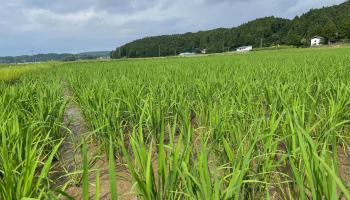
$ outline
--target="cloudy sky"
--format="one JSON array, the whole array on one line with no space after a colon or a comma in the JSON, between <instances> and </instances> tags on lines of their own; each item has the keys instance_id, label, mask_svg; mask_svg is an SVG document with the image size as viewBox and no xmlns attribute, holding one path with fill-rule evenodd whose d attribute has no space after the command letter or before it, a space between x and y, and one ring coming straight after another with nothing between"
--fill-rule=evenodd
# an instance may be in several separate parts
<instances>
[{"instance_id":1,"label":"cloudy sky","mask_svg":"<svg viewBox=\"0 0 350 200\"><path fill-rule=\"evenodd\" d=\"M208 30L221 27L230 28L251 20L266 16L282 17L291 19L296 15L300 15L312 8L318 8L342 3L346 0L0 0L0 56L7 56L31 54L32 49L36 53L76 53L79 48L80 52L106 50L112 50L119 46L136 39L148 36L194 32L201 30Z\"/></svg>"}]
</instances>

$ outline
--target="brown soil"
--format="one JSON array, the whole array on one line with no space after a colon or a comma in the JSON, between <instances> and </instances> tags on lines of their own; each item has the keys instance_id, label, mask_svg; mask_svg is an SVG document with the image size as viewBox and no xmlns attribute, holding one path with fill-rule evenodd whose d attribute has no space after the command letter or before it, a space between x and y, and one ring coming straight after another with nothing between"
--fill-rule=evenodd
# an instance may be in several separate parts
<instances>
[{"instance_id":1,"label":"brown soil","mask_svg":"<svg viewBox=\"0 0 350 200\"><path fill-rule=\"evenodd\" d=\"M340 147L338 147L337 152L337 160L338 172L341 177L343 180L346 186L349 184L350 184L350 151L348 150L344 151L344 149ZM341 192L340 188L339 187L338 190L338 196ZM344 199L346 199L346 197L341 198ZM349 189L348 190L349 192Z\"/></svg>"},{"instance_id":2,"label":"brown soil","mask_svg":"<svg viewBox=\"0 0 350 200\"><path fill-rule=\"evenodd\" d=\"M89 131L80 111L79 107L73 102L68 108L64 118L67 123L73 116L77 115L72 123L68 127L73 134L77 143L81 145L82 139L82 135L86 135ZM130 192L132 185L132 183L124 179L118 177L123 177L129 180L133 180L127 166L121 165L117 163L116 164L117 186L118 196L122 196L118 199L125 200L136 199L136 195L132 194L124 195ZM109 174L109 162L107 158L103 157L98 160L92 169L100 169L99 172L100 183L99 186L99 199L111 199L110 193ZM65 164L65 168L68 169L68 172L75 172L74 151L74 146L71 137L67 133L66 139L59 149ZM82 199L83 189L84 188L70 184L65 191L65 192L78 200ZM89 186L90 199L95 199L95 188L96 172L90 172L89 176L90 188ZM88 144L89 159L92 157L93 153L97 150L96 146L92 144ZM73 100L73 94L65 84L65 97ZM61 185L65 183L70 180L68 177L58 181L57 185ZM79 152L77 157L77 163L81 164L82 160ZM57 178L65 173L55 174ZM82 168L78 169L81 170Z\"/></svg>"}]
</instances>

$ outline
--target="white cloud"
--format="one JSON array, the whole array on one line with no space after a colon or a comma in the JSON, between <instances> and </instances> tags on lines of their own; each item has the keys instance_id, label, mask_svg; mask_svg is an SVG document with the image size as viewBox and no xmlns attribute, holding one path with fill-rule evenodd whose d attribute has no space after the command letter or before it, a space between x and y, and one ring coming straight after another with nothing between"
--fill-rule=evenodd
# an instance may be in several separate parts
<instances>
[{"instance_id":1,"label":"white cloud","mask_svg":"<svg viewBox=\"0 0 350 200\"><path fill-rule=\"evenodd\" d=\"M319 8L323 6L328 6L337 5L344 2L344 0L304 0L297 0L294 6L292 6L286 13L288 14L301 16L300 15L308 11L312 8Z\"/></svg>"},{"instance_id":2,"label":"white cloud","mask_svg":"<svg viewBox=\"0 0 350 200\"><path fill-rule=\"evenodd\" d=\"M129 1L121 0L62 0L58 1L36 0L13 0L0 4L0 36L2 40L0 44L0 56L13 53L20 54L32 49L40 49L37 51L56 52L64 52L75 51L77 46L84 47L83 51L98 50L111 50L127 42L147 36L182 33L191 31L208 30L221 27L233 27L260 17L271 16L290 18L303 13L314 7L328 6L340 3L345 0L238 0L231 1L227 0L133 0Z\"/></svg>"}]
</instances>

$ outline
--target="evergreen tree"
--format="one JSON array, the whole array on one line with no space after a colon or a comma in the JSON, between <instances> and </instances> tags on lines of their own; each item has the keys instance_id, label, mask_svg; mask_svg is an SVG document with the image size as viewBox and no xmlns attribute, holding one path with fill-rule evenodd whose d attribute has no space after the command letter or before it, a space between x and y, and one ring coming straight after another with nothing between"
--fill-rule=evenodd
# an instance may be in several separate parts
<instances>
[{"instance_id":1,"label":"evergreen tree","mask_svg":"<svg viewBox=\"0 0 350 200\"><path fill-rule=\"evenodd\" d=\"M295 35L292 29L290 30L289 31L286 38L288 44L292 44L293 36Z\"/></svg>"},{"instance_id":2,"label":"evergreen tree","mask_svg":"<svg viewBox=\"0 0 350 200\"><path fill-rule=\"evenodd\" d=\"M320 24L319 23L316 27L315 32L315 37L316 35L324 37L325 36L324 31L324 29L322 25Z\"/></svg>"},{"instance_id":3,"label":"evergreen tree","mask_svg":"<svg viewBox=\"0 0 350 200\"><path fill-rule=\"evenodd\" d=\"M193 51L196 53L201 53L201 49L199 48L197 48Z\"/></svg>"},{"instance_id":4,"label":"evergreen tree","mask_svg":"<svg viewBox=\"0 0 350 200\"><path fill-rule=\"evenodd\" d=\"M330 41L334 39L336 35L336 28L333 22L331 21L333 20L329 20L325 26L324 28L324 32L325 36L328 41L328 44L330 44Z\"/></svg>"},{"instance_id":5,"label":"evergreen tree","mask_svg":"<svg viewBox=\"0 0 350 200\"><path fill-rule=\"evenodd\" d=\"M301 37L295 34L294 33L291 43L293 46L294 48L294 46L299 47L301 44Z\"/></svg>"},{"instance_id":6,"label":"evergreen tree","mask_svg":"<svg viewBox=\"0 0 350 200\"><path fill-rule=\"evenodd\" d=\"M342 21L340 28L339 34L341 35L338 35L342 38L350 38L350 22L349 20L344 18Z\"/></svg>"}]
</instances>

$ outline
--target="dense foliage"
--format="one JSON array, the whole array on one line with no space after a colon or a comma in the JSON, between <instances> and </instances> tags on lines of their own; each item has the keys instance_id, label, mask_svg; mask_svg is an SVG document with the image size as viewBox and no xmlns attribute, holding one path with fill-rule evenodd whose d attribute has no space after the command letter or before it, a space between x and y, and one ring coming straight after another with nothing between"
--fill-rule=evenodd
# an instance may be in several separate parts
<instances>
[{"instance_id":1,"label":"dense foliage","mask_svg":"<svg viewBox=\"0 0 350 200\"><path fill-rule=\"evenodd\" d=\"M67 53L61 54L50 53L48 54L39 54L33 55L35 56L30 55L14 56L0 57L0 63L18 63L35 62L42 62L54 60L55 61L60 60L65 57L70 55L72 55Z\"/></svg>"},{"instance_id":2,"label":"dense foliage","mask_svg":"<svg viewBox=\"0 0 350 200\"><path fill-rule=\"evenodd\" d=\"M84 54L86 55L78 55L80 56L72 55L68 56L61 59L61 61L65 62L70 61L75 61L79 59L80 61L80 59L83 60L93 59L97 59L103 56L99 55L88 55Z\"/></svg>"},{"instance_id":3,"label":"dense foliage","mask_svg":"<svg viewBox=\"0 0 350 200\"><path fill-rule=\"evenodd\" d=\"M324 7L320 9L312 9L308 12L300 16L296 16L293 20L278 18L273 16L257 19L233 28L222 28L206 31L201 31L194 33L176 34L142 38L126 44L118 48L110 53L111 58L129 57L133 58L138 57L155 57L159 56L159 46L160 48L160 56L170 56L185 52L194 52L199 49L207 49L207 53L214 53L232 50L240 46L251 45L254 47L260 47L262 38L262 46L267 47L274 46L278 44L285 44L292 45L296 43L296 38L300 40L304 38L308 41L312 37L316 35L325 37L326 41L338 38L350 38L350 0L341 4L328 7ZM337 31L340 35L335 35Z\"/></svg>"}]
</instances>

